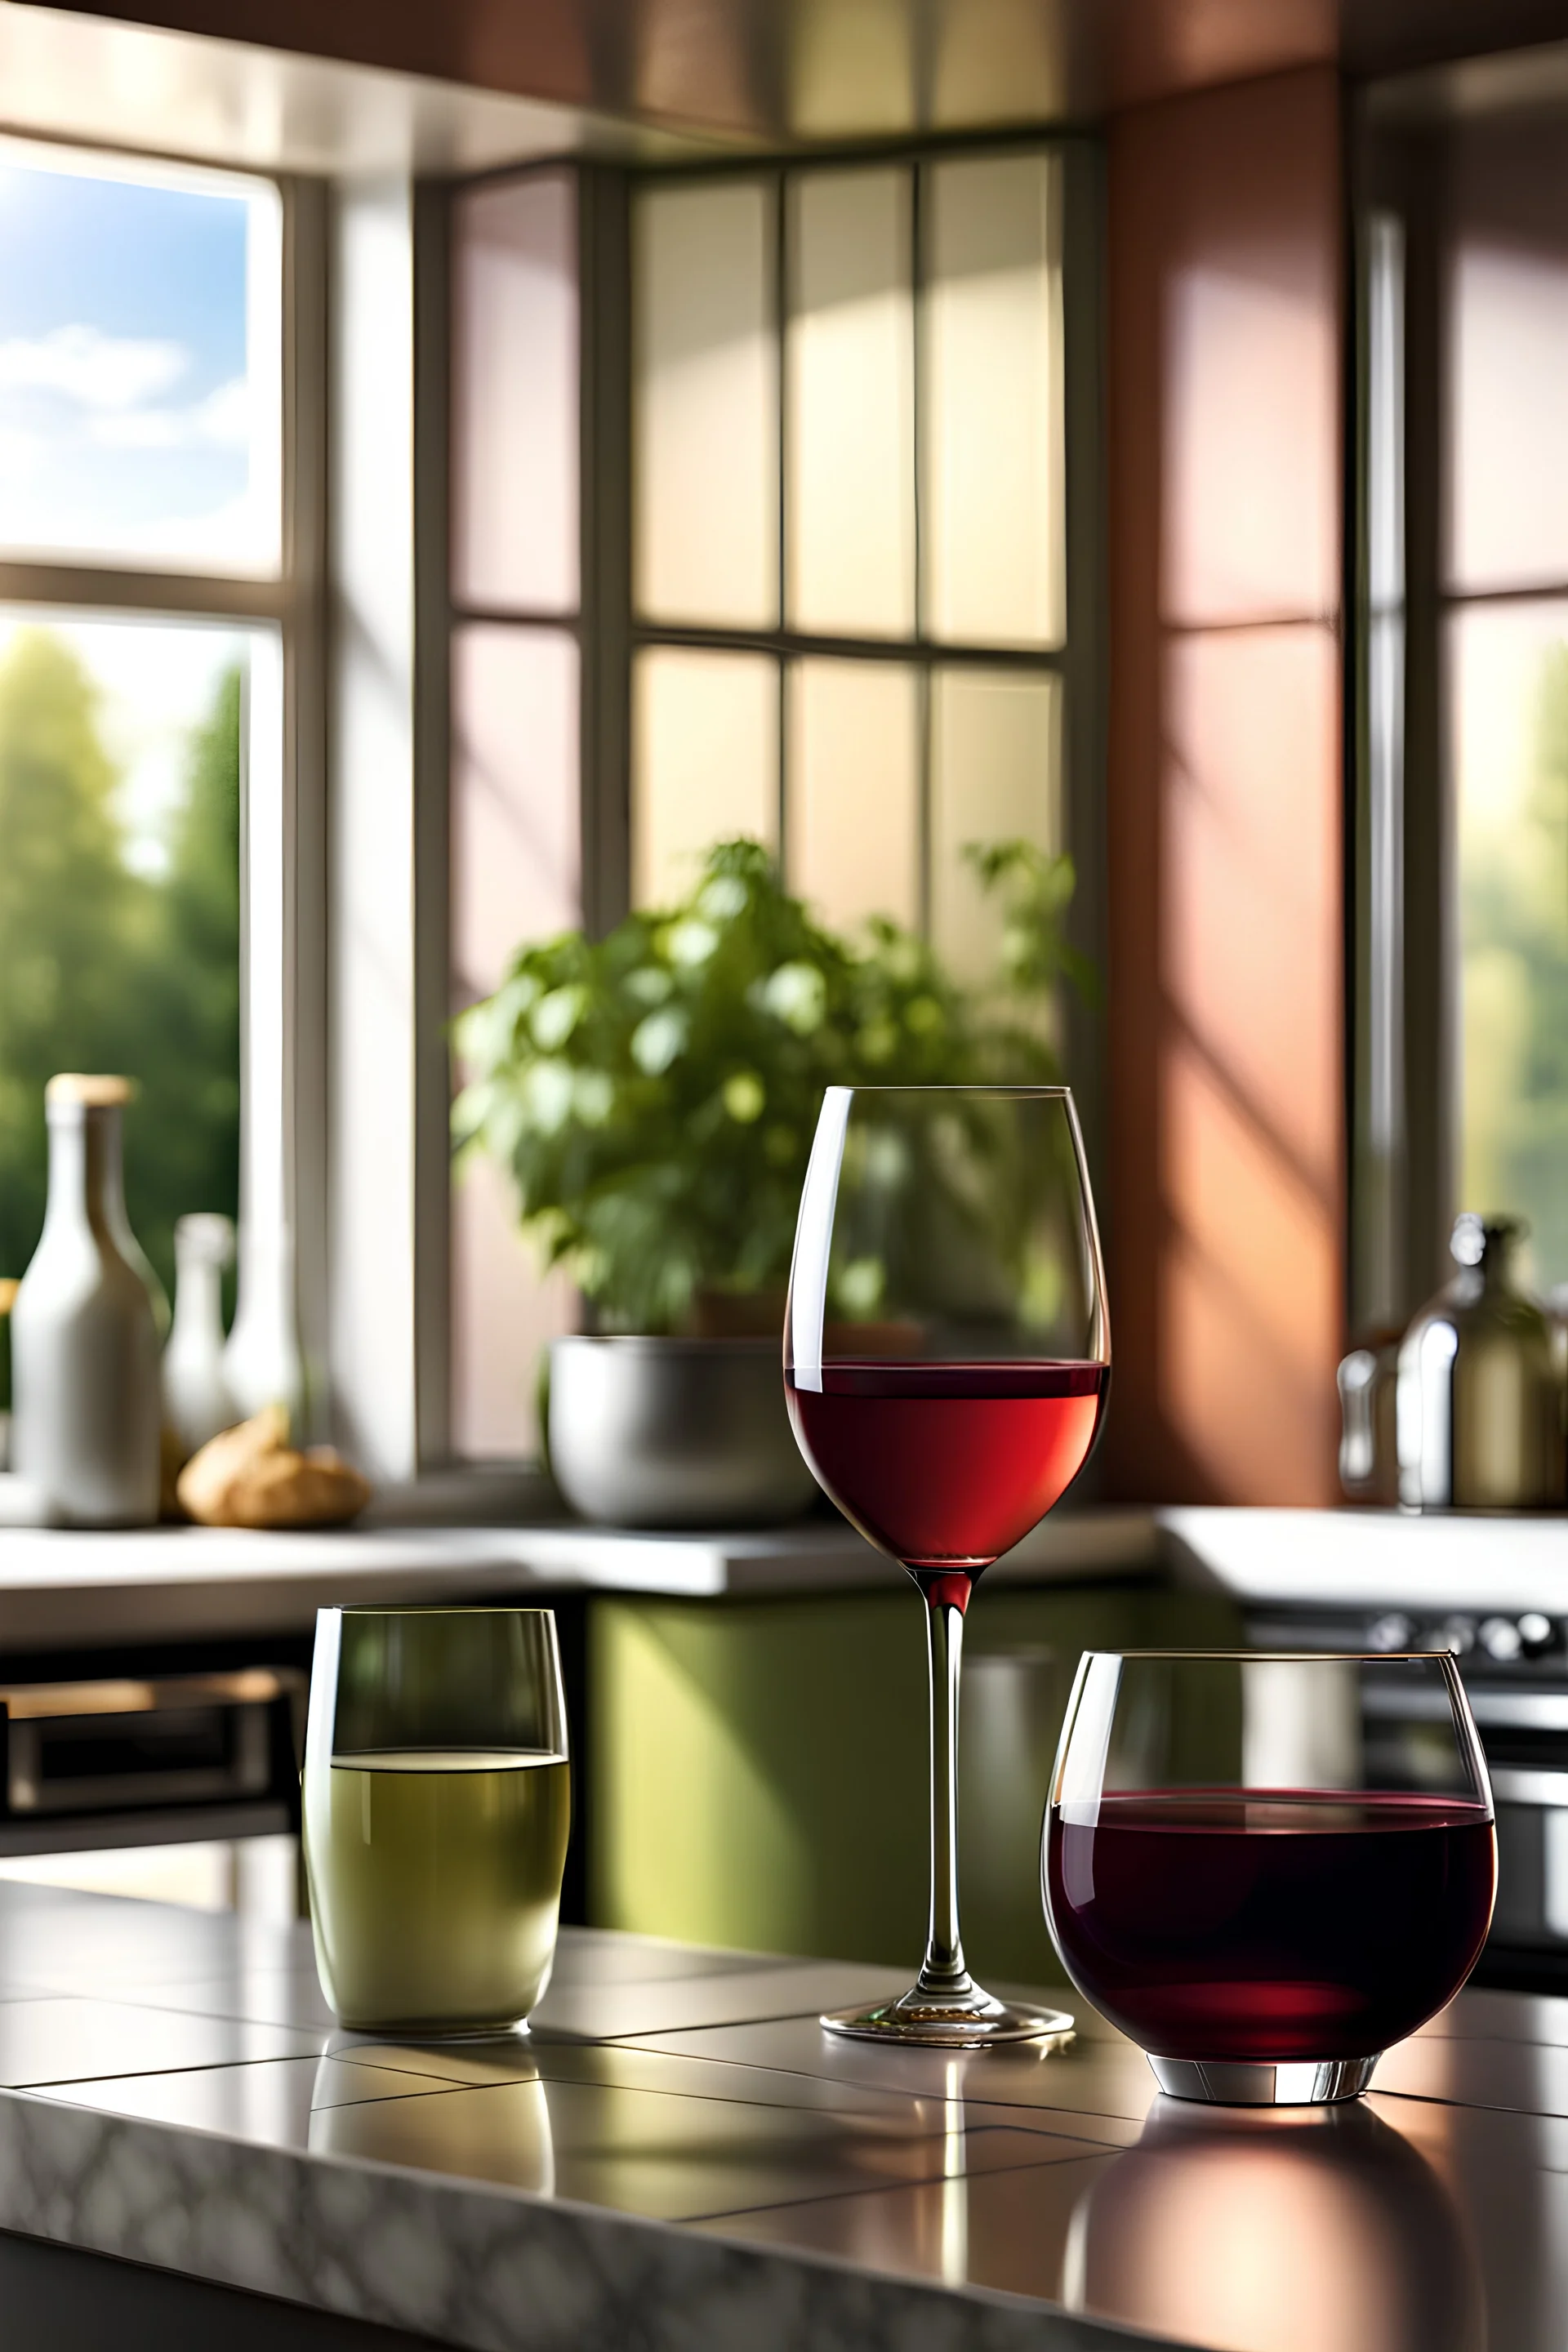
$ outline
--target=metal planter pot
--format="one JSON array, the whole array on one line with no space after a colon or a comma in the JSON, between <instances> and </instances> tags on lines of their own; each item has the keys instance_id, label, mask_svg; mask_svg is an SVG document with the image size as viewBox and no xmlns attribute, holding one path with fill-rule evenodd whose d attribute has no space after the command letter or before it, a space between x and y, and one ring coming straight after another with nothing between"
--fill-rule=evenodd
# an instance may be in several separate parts
<instances>
[{"instance_id":1,"label":"metal planter pot","mask_svg":"<svg viewBox=\"0 0 1568 2352\"><path fill-rule=\"evenodd\" d=\"M551 1352L548 1429L550 1468L564 1498L582 1516L601 1523L642 1528L746 1527L778 1523L800 1516L815 1499L816 1484L794 1442L784 1397L780 1343L775 1338L725 1339L573 1336L555 1340Z\"/></svg>"}]
</instances>

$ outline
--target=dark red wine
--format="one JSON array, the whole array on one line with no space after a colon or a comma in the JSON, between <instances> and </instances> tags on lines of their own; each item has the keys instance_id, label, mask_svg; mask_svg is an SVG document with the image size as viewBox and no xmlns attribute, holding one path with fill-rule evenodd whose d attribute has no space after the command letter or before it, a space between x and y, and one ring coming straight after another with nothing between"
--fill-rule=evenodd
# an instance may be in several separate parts
<instances>
[{"instance_id":1,"label":"dark red wine","mask_svg":"<svg viewBox=\"0 0 1568 2352\"><path fill-rule=\"evenodd\" d=\"M1326 1795L1282 1791L1244 1796L1200 1791L1102 1796L1097 1808L1051 1808L1047 1838L1046 1897L1053 1937L1072 1980L1111 2021L1155 2056L1275 2062L1371 2056L1411 2032L1458 1991L1479 1955L1490 1920L1496 1874L1494 1829L1479 1805L1417 1794Z\"/></svg>"},{"instance_id":2,"label":"dark red wine","mask_svg":"<svg viewBox=\"0 0 1568 2352\"><path fill-rule=\"evenodd\" d=\"M975 1364L870 1361L825 1366L822 1391L798 1390L786 1376L787 1400L795 1435L820 1484L863 1534L928 1583L936 1577L963 1587L1014 1545L1054 1506L1088 1458L1103 1407L1109 1368L1099 1364L1026 1361Z\"/></svg>"}]
</instances>

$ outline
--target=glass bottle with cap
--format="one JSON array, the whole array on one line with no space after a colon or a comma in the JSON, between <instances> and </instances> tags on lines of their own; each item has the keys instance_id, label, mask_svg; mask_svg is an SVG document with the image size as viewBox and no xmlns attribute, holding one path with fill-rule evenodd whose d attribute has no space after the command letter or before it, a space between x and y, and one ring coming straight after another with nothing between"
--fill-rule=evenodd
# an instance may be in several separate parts
<instances>
[{"instance_id":1,"label":"glass bottle with cap","mask_svg":"<svg viewBox=\"0 0 1568 2352\"><path fill-rule=\"evenodd\" d=\"M155 1522L160 1506L159 1325L141 1253L131 1234L123 1201L121 1117L132 1087L122 1076L63 1074L51 1079L45 1095L50 1160L44 1229L12 1307L13 1467L42 1490L62 1521L79 1526L134 1526Z\"/></svg>"},{"instance_id":2,"label":"glass bottle with cap","mask_svg":"<svg viewBox=\"0 0 1568 2352\"><path fill-rule=\"evenodd\" d=\"M174 1230L176 1283L174 1324L163 1355L162 1380L165 1415L185 1459L238 1418L226 1377L222 1290L223 1275L236 1255L233 1221L217 1213L195 1213L178 1218Z\"/></svg>"},{"instance_id":3,"label":"glass bottle with cap","mask_svg":"<svg viewBox=\"0 0 1568 2352\"><path fill-rule=\"evenodd\" d=\"M1547 1314L1515 1278L1515 1253L1528 1228L1520 1218L1466 1213L1457 1219L1450 1245L1458 1270L1454 1277L1409 1326L1399 1350L1396 1412L1400 1503L1408 1508L1540 1509L1561 1504L1564 1496L1564 1399Z\"/></svg>"}]
</instances>

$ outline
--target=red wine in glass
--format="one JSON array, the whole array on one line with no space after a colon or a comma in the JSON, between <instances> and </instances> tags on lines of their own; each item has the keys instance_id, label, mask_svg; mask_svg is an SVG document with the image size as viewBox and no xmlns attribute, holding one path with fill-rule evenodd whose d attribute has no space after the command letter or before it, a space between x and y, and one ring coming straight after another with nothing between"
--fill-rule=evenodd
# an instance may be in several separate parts
<instances>
[{"instance_id":1,"label":"red wine in glass","mask_svg":"<svg viewBox=\"0 0 1568 2352\"><path fill-rule=\"evenodd\" d=\"M1166 2059L1272 2063L1369 2058L1406 2035L1443 2006L1473 1967L1488 1930L1496 1880L1493 1823L1486 1803L1419 1793L1177 1790L1103 1793L1096 1801L1052 1805L1047 1831L1046 1893L1050 1927L1069 1975L1101 2011L1144 2049Z\"/></svg>"},{"instance_id":2,"label":"red wine in glass","mask_svg":"<svg viewBox=\"0 0 1568 2352\"><path fill-rule=\"evenodd\" d=\"M829 2031L954 2050L1059 2039L1072 2028L1064 2011L991 1995L969 1975L959 1928L957 1766L962 1639L974 1580L1054 1507L1089 1458L1105 1408L1110 1356L1102 1267L1083 1145L1068 1089L1047 1086L827 1088L800 1202L784 1330L784 1382L795 1436L820 1485L870 1542L905 1567L922 1594L930 1683L931 1873L926 1952L915 1984L899 1999L823 2017Z\"/></svg>"},{"instance_id":3,"label":"red wine in glass","mask_svg":"<svg viewBox=\"0 0 1568 2352\"><path fill-rule=\"evenodd\" d=\"M922 1588L935 1577L964 1596L984 1568L1020 1540L1057 1503L1088 1459L1100 1422L1109 1382L1107 1364L1040 1361L922 1362L840 1360L823 1367L821 1391L800 1389L788 1378L785 1395L797 1440L821 1486L868 1539L903 1563Z\"/></svg>"}]
</instances>

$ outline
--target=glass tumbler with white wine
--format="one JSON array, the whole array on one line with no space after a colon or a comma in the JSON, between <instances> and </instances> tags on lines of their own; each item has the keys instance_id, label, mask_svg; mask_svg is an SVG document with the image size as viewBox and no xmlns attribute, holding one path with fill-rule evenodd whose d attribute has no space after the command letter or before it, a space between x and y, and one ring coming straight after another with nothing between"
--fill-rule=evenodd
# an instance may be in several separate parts
<instances>
[{"instance_id":1,"label":"glass tumbler with white wine","mask_svg":"<svg viewBox=\"0 0 1568 2352\"><path fill-rule=\"evenodd\" d=\"M442 2036L507 2030L526 2019L545 1992L553 1960L571 1806L566 1722L554 1618L549 1610L480 1607L329 1608L319 1611L303 1776L303 1838L319 1973L329 2004L349 2029Z\"/></svg>"}]
</instances>

